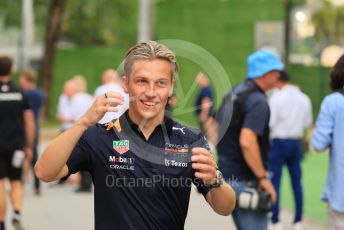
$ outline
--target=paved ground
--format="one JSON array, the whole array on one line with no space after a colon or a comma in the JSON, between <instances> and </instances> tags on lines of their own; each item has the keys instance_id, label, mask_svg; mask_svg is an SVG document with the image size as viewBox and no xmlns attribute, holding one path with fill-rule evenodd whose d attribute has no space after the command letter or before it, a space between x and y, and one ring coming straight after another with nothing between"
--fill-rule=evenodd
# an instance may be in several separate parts
<instances>
[{"instance_id":1,"label":"paved ground","mask_svg":"<svg viewBox=\"0 0 344 230\"><path fill-rule=\"evenodd\" d=\"M35 196L31 190L28 190L26 194L25 206L23 212L23 219L26 230L92 230L94 225L93 216L93 193L84 194L74 193L75 185L68 184L63 186L57 186L53 184L43 184L43 195L39 197ZM210 229L223 230L235 229L230 217L223 217L215 214L207 204L202 196L197 193L193 190L191 200L188 217L187 217L185 229L190 230L206 230ZM282 210L282 217L284 229L291 229L292 215L287 210ZM307 219L305 221L305 229L319 230L327 228ZM56 130L49 132L43 132L44 137L42 148L44 148L45 144L56 134ZM9 230L13 230L9 224Z\"/></svg>"}]
</instances>

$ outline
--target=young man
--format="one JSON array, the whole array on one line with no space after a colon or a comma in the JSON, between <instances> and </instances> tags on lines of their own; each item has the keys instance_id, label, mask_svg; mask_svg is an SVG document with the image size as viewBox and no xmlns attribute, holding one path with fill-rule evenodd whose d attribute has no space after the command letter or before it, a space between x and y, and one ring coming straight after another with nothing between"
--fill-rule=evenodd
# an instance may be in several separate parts
<instances>
[{"instance_id":1,"label":"young man","mask_svg":"<svg viewBox=\"0 0 344 230\"><path fill-rule=\"evenodd\" d=\"M199 123L200 129L205 133L204 125L212 111L213 103L213 95L212 90L209 79L207 75L201 72L197 74L196 79L197 84L200 89L199 93L197 96L195 103L197 119Z\"/></svg>"},{"instance_id":2,"label":"young man","mask_svg":"<svg viewBox=\"0 0 344 230\"><path fill-rule=\"evenodd\" d=\"M125 58L124 68L125 72L124 88L131 98L128 111L119 118L105 125L96 124L106 112L113 112L117 110L116 106L123 104L123 96L116 92L109 92L97 97L90 110L84 115L69 129L56 138L48 147L35 166L37 176L46 182L58 179L81 170L87 170L92 174L95 190L95 228L99 230L108 229L114 226L118 229L184 229L184 224L187 213L190 193L190 182L194 183L204 195L207 201L216 212L223 215L229 215L235 206L235 194L229 185L223 182L221 174L218 170L213 156L207 149L208 145L200 132L181 125L164 116L167 100L173 94L174 77L179 69L174 54L164 46L152 41L138 44L129 50Z\"/></svg>"},{"instance_id":3,"label":"young man","mask_svg":"<svg viewBox=\"0 0 344 230\"><path fill-rule=\"evenodd\" d=\"M21 180L22 176L22 168L23 156L24 152L28 161L32 159L32 149L34 141L35 129L34 117L30 107L28 99L25 94L21 91L19 87L12 83L11 79L12 65L12 60L7 57L0 57L0 132L1 136L0 141L0 230L5 230L5 224L6 203L5 194L5 180L7 177L10 181L11 187L11 192L10 192L12 204L14 211L12 222L16 230L20 230L22 229L20 213L23 205L24 193Z\"/></svg>"},{"instance_id":4,"label":"young man","mask_svg":"<svg viewBox=\"0 0 344 230\"><path fill-rule=\"evenodd\" d=\"M271 179L277 194L277 200L276 204L272 206L273 215L272 216L272 222L274 226L274 229L281 229L281 223L279 223L279 207L280 193L279 191L283 165L287 165L289 172L294 195L295 207L295 213L293 229L302 229L303 190L302 188L301 179L302 141L305 129L309 128L312 123L312 109L311 102L308 96L303 93L297 86L292 85L289 76L286 71L281 71L279 79L276 85L278 89L271 97L269 100L271 115L269 124L270 128L270 136L272 140L271 150L269 160L269 169L271 173Z\"/></svg>"},{"instance_id":5,"label":"young man","mask_svg":"<svg viewBox=\"0 0 344 230\"><path fill-rule=\"evenodd\" d=\"M35 128L35 136L33 148L33 155L32 162L27 162L26 169L24 166L24 171L26 170L24 177L27 183L30 171L30 167L32 169L38 158L38 153L39 131L39 114L45 98L43 90L36 86L36 80L37 74L35 70L31 69L28 69L21 72L19 76L19 85L24 91L28 99L31 108L34 114ZM38 178L34 175L34 186L36 196L41 194L40 186L40 182Z\"/></svg>"},{"instance_id":6,"label":"young man","mask_svg":"<svg viewBox=\"0 0 344 230\"><path fill-rule=\"evenodd\" d=\"M272 184L267 177L267 171L269 144L269 122L270 112L265 92L274 87L279 77L279 73L284 67L283 63L271 52L263 50L258 50L251 54L247 60L247 81L237 86L229 95L236 100L236 104L226 105L230 111L233 105L233 114L229 114L219 115L224 117L219 117L220 122L217 148L219 156L219 163L220 169L224 174L224 178L232 184L233 188L238 195L244 191L247 187L253 186L257 189L264 190L270 194L273 203L276 199L276 194ZM238 229L244 230L257 229L263 230L267 229L267 212L263 212L259 210L246 209L238 205L234 211L232 216ZM229 126L221 123L231 120Z\"/></svg>"}]
</instances>

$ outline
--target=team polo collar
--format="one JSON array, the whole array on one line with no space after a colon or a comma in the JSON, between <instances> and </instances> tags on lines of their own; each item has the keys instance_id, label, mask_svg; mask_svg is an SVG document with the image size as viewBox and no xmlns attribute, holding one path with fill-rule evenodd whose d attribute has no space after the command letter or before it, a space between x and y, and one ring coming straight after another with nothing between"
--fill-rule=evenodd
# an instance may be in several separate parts
<instances>
[{"instance_id":1,"label":"team polo collar","mask_svg":"<svg viewBox=\"0 0 344 230\"><path fill-rule=\"evenodd\" d=\"M155 128L151 135L160 130L166 129L167 134L170 139L172 133L173 127L173 120L168 117L165 114L164 119L164 121ZM130 126L133 131L140 136L145 139L142 132L137 124L132 121L129 116L129 110L127 110L119 119L121 123L126 123L122 121L124 121L125 119Z\"/></svg>"},{"instance_id":2,"label":"team polo collar","mask_svg":"<svg viewBox=\"0 0 344 230\"><path fill-rule=\"evenodd\" d=\"M264 94L265 94L264 90L259 87L253 80L247 80L246 83L251 86L255 88L260 92Z\"/></svg>"}]
</instances>

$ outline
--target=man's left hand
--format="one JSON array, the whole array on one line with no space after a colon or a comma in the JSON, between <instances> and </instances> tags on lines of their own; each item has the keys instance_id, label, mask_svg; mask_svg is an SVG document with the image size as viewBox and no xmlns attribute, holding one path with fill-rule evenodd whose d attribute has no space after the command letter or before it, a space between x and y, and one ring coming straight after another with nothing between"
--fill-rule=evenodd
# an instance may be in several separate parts
<instances>
[{"instance_id":1,"label":"man's left hand","mask_svg":"<svg viewBox=\"0 0 344 230\"><path fill-rule=\"evenodd\" d=\"M217 165L215 161L214 157L207 149L198 147L196 147L192 149L192 158L191 156L192 164L192 168L196 171L195 174L196 178L198 178L202 180L206 185L210 185L216 182L216 175Z\"/></svg>"},{"instance_id":2,"label":"man's left hand","mask_svg":"<svg viewBox=\"0 0 344 230\"><path fill-rule=\"evenodd\" d=\"M25 156L25 160L29 162L31 162L33 157L33 149L30 147L25 147L24 150Z\"/></svg>"}]
</instances>

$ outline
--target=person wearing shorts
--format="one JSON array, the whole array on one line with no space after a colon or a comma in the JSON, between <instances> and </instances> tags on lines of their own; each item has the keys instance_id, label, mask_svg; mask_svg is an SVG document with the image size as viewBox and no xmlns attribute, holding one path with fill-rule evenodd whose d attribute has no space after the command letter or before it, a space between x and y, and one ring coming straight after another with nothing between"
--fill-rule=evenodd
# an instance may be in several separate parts
<instances>
[{"instance_id":1,"label":"person wearing shorts","mask_svg":"<svg viewBox=\"0 0 344 230\"><path fill-rule=\"evenodd\" d=\"M12 205L14 212L12 218L12 222L16 230L23 229L21 222L21 218L20 213L22 208L24 196L21 179L22 170L21 168L21 164L25 154L29 161L32 157L32 148L34 140L35 129L34 116L27 98L20 88L11 82L12 60L8 57L2 56L0 59L0 131L1 135L0 142L0 230L5 230L6 199L5 194L6 194L5 187L6 178L10 179L11 189L10 193Z\"/></svg>"}]
</instances>

